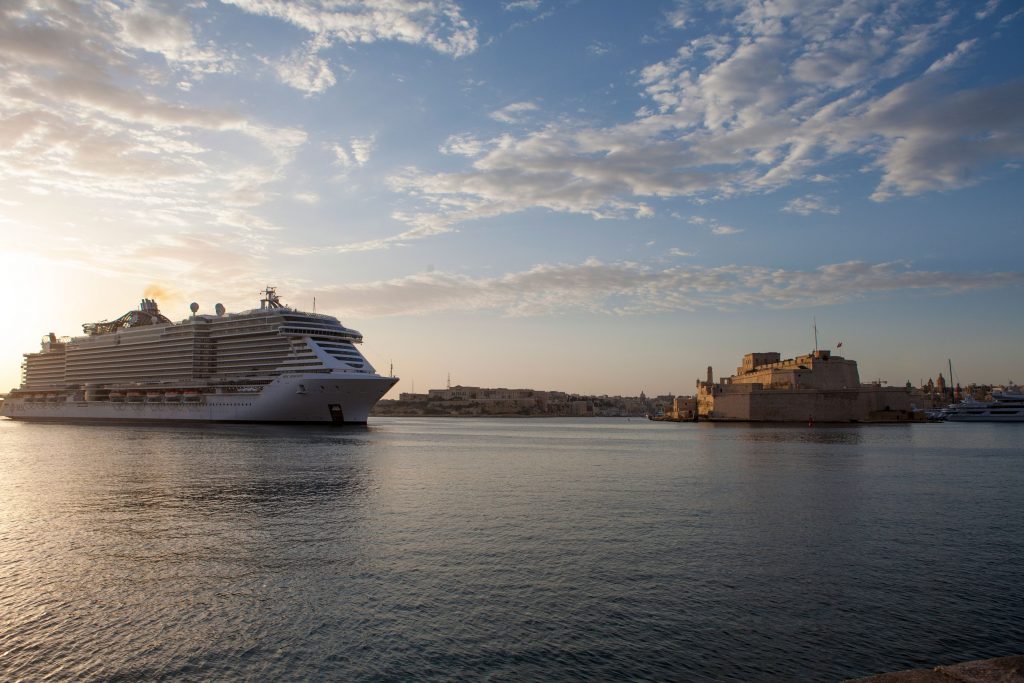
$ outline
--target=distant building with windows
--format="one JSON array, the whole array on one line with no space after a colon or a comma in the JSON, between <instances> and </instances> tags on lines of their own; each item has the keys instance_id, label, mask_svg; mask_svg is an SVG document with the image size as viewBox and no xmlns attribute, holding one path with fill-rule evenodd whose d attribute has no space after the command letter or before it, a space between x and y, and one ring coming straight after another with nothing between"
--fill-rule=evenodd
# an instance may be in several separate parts
<instances>
[{"instance_id":1,"label":"distant building with windows","mask_svg":"<svg viewBox=\"0 0 1024 683\"><path fill-rule=\"evenodd\" d=\"M642 393L637 397L579 395L560 391L545 391L530 389L489 388L458 385L441 389L431 389L426 393L400 393L398 400L384 400L378 403L373 415L435 416L548 416L615 417L642 416L660 411L669 412L674 408L675 397L669 394L650 400Z\"/></svg>"}]
</instances>

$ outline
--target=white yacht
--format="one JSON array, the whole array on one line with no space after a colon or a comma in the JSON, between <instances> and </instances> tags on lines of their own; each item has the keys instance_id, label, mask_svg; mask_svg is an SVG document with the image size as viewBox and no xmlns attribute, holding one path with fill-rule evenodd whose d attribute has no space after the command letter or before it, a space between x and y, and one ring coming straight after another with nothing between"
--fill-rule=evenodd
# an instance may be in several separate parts
<instances>
[{"instance_id":1,"label":"white yacht","mask_svg":"<svg viewBox=\"0 0 1024 683\"><path fill-rule=\"evenodd\" d=\"M360 332L343 326L336 317L300 311L282 304L274 288L266 287L259 308L229 315L220 303L213 314L200 314L194 302L190 318L176 323L161 314L155 300L143 299L139 308L113 320L83 325L85 336L59 338L52 333L43 339L41 351L24 355L21 386L11 391L0 408L0 415L22 420L280 422L285 423L366 423L370 409L399 379L378 374L355 346L363 341Z\"/></svg>"},{"instance_id":2,"label":"white yacht","mask_svg":"<svg viewBox=\"0 0 1024 683\"><path fill-rule=\"evenodd\" d=\"M992 401L979 401L969 397L965 400L951 406L943 411L943 419L949 421L974 422L1024 422L1024 394L1017 390L993 393Z\"/></svg>"}]
</instances>

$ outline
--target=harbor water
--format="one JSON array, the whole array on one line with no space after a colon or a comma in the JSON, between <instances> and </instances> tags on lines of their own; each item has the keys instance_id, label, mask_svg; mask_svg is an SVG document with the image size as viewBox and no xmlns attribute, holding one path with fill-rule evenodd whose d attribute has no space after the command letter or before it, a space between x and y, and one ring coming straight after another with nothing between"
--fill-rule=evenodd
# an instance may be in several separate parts
<instances>
[{"instance_id":1,"label":"harbor water","mask_svg":"<svg viewBox=\"0 0 1024 683\"><path fill-rule=\"evenodd\" d=\"M0 422L0 680L644 680L822 681L1024 652L1024 425L932 424L833 427L679 424L620 419L377 419L366 428L293 428L262 426L101 426Z\"/></svg>"}]
</instances>

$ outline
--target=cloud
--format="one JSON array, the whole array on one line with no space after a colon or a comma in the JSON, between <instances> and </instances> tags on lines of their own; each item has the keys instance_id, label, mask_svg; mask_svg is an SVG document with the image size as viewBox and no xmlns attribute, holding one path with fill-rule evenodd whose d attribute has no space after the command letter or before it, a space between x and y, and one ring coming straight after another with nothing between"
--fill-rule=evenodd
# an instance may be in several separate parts
<instances>
[{"instance_id":1,"label":"cloud","mask_svg":"<svg viewBox=\"0 0 1024 683\"><path fill-rule=\"evenodd\" d=\"M686 257L693 256L694 252L687 251L674 247L669 249L669 254L673 256Z\"/></svg>"},{"instance_id":2,"label":"cloud","mask_svg":"<svg viewBox=\"0 0 1024 683\"><path fill-rule=\"evenodd\" d=\"M190 106L161 98L148 88L156 72L145 61L145 52L161 52L169 61L184 60L194 64L216 59L212 52L200 52L188 26L180 16L164 13L143 2L122 10L110 3L83 5L73 12L48 8L45 3L13 3L0 10L0 144L0 178L9 183L31 181L58 191L64 196L122 197L153 202L170 201L174 194L194 196L198 187L232 172L213 165L209 148L211 137L244 136L260 143L249 150L250 158L262 156L273 166L287 164L306 138L301 130L267 126L230 110ZM174 76L175 62L164 75ZM157 28L166 23L166 35Z\"/></svg>"},{"instance_id":3,"label":"cloud","mask_svg":"<svg viewBox=\"0 0 1024 683\"><path fill-rule=\"evenodd\" d=\"M324 46L337 42L349 44L370 43L387 40L427 46L441 53L460 58L477 50L477 29L462 17L458 6L450 0L433 0L421 2L409 2L393 0L366 0L362 2L336 2L332 0L222 0L248 13L273 18L300 28L322 39Z\"/></svg>"},{"instance_id":4,"label":"cloud","mask_svg":"<svg viewBox=\"0 0 1024 683\"><path fill-rule=\"evenodd\" d=\"M447 155L458 155L472 157L478 156L484 151L486 144L470 134L463 135L450 135L439 148L440 152Z\"/></svg>"},{"instance_id":5,"label":"cloud","mask_svg":"<svg viewBox=\"0 0 1024 683\"><path fill-rule=\"evenodd\" d=\"M299 50L272 66L280 81L287 85L303 92L308 96L324 92L337 83L337 79L328 62L313 51Z\"/></svg>"},{"instance_id":6,"label":"cloud","mask_svg":"<svg viewBox=\"0 0 1024 683\"><path fill-rule=\"evenodd\" d=\"M334 143L328 147L335 155L335 165L344 169L364 167L368 162L376 141L376 135L350 138L347 148L343 143Z\"/></svg>"},{"instance_id":7,"label":"cloud","mask_svg":"<svg viewBox=\"0 0 1024 683\"><path fill-rule=\"evenodd\" d=\"M979 172L992 166L1024 155L1024 82L1019 81L945 94L936 93L929 83L918 81L900 86L866 107L860 121L862 125L892 140L875 158L875 164L882 172L882 179L872 196L876 201L883 201L896 194L913 195L928 191L957 189L978 183L983 179ZM929 106L922 108L923 97L932 97Z\"/></svg>"},{"instance_id":8,"label":"cloud","mask_svg":"<svg viewBox=\"0 0 1024 683\"><path fill-rule=\"evenodd\" d=\"M503 8L507 11L515 11L519 10L536 11L541 7L541 0L514 0L503 3Z\"/></svg>"},{"instance_id":9,"label":"cloud","mask_svg":"<svg viewBox=\"0 0 1024 683\"><path fill-rule=\"evenodd\" d=\"M982 20L986 18L994 12L1000 3L1000 0L988 0L982 9L976 11L975 16L978 20Z\"/></svg>"},{"instance_id":10,"label":"cloud","mask_svg":"<svg viewBox=\"0 0 1024 683\"><path fill-rule=\"evenodd\" d=\"M689 19L689 14L681 2L674 7L666 11L664 16L669 26L674 29L681 29L685 27Z\"/></svg>"},{"instance_id":11,"label":"cloud","mask_svg":"<svg viewBox=\"0 0 1024 683\"><path fill-rule=\"evenodd\" d=\"M118 36L122 44L128 47L162 55L167 61L186 66L193 75L218 72L229 72L234 70L233 60L211 44L202 47L197 43L190 21L182 14L173 12L145 0L137 0L122 8L115 8L111 16L118 28Z\"/></svg>"},{"instance_id":12,"label":"cloud","mask_svg":"<svg viewBox=\"0 0 1024 683\"><path fill-rule=\"evenodd\" d=\"M801 182L826 180L821 167L843 161L878 177L873 200L969 186L1019 157L1024 146L1024 113L1019 94L1024 85L1018 80L978 82L949 68L980 43L962 37L971 18L942 5L925 9L911 1L847 3L814 0L798 3L741 2L710 5L708 26L726 26L723 31L694 38L685 35L675 55L637 70L637 86L646 103L630 118L603 126L565 116L527 130L510 132L483 145L474 130L458 136L476 144L462 146L452 138L442 146L450 153L464 152L466 167L441 173L412 167L392 176L392 188L420 201L419 210L404 214L418 221L450 226L492 216L538 208L605 218L631 217L656 210L652 202L684 196L699 203L773 191ZM491 115L499 121L523 125L526 102L523 111L505 108ZM945 56L934 56L945 45Z\"/></svg>"},{"instance_id":13,"label":"cloud","mask_svg":"<svg viewBox=\"0 0 1024 683\"><path fill-rule=\"evenodd\" d=\"M535 103L529 102L517 102L505 106L498 110L492 112L488 115L494 120L505 123L517 123L521 121L524 113L535 111L539 108Z\"/></svg>"},{"instance_id":14,"label":"cloud","mask_svg":"<svg viewBox=\"0 0 1024 683\"><path fill-rule=\"evenodd\" d=\"M999 26L1003 26L1010 23L1020 16L1024 15L1024 7L1023 7L1013 12L1002 17L998 22Z\"/></svg>"},{"instance_id":15,"label":"cloud","mask_svg":"<svg viewBox=\"0 0 1024 683\"><path fill-rule=\"evenodd\" d=\"M368 162L372 151L375 145L375 135L359 138L351 138L350 143L352 152L352 156L356 165L360 167L365 166Z\"/></svg>"},{"instance_id":16,"label":"cloud","mask_svg":"<svg viewBox=\"0 0 1024 683\"><path fill-rule=\"evenodd\" d=\"M712 228L712 234L721 236L738 234L745 231L741 228L725 225L717 225Z\"/></svg>"},{"instance_id":17,"label":"cloud","mask_svg":"<svg viewBox=\"0 0 1024 683\"><path fill-rule=\"evenodd\" d=\"M932 73L947 69L956 63L966 52L970 50L977 41L976 39L972 39L959 42L953 51L931 64L925 73Z\"/></svg>"},{"instance_id":18,"label":"cloud","mask_svg":"<svg viewBox=\"0 0 1024 683\"><path fill-rule=\"evenodd\" d=\"M802 197L795 198L789 201L782 209L783 212L795 213L806 216L812 213L819 213L838 214L840 210L836 207L830 206L824 198L818 195L809 194Z\"/></svg>"},{"instance_id":19,"label":"cloud","mask_svg":"<svg viewBox=\"0 0 1024 683\"><path fill-rule=\"evenodd\" d=\"M554 315L574 311L619 315L688 311L702 308L731 309L753 306L784 308L836 304L911 290L937 295L1024 285L1024 272L977 272L961 273L915 270L910 264L899 262L873 264L856 261L824 265L811 270L790 270L732 265L714 267L676 266L657 268L629 261L607 263L592 259L576 264L541 264L528 270L495 277L479 277L436 271L386 280L323 288L316 295L327 307L362 317L382 315L424 315L445 311L494 312L509 316Z\"/></svg>"}]
</instances>

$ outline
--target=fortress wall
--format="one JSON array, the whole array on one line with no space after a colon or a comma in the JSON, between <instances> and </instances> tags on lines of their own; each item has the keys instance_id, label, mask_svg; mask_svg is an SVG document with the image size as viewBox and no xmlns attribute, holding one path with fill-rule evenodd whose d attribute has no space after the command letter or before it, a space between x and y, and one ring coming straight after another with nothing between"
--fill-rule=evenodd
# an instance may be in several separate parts
<instances>
[{"instance_id":1,"label":"fortress wall","mask_svg":"<svg viewBox=\"0 0 1024 683\"><path fill-rule=\"evenodd\" d=\"M835 422L868 421L872 412L886 409L893 410L909 410L913 402L911 394L902 389L869 387L849 390L799 390L761 391L751 386L752 391L724 392L713 397L713 403L702 402L712 410L710 418L720 420L753 421L804 422L810 419L817 422Z\"/></svg>"}]
</instances>

